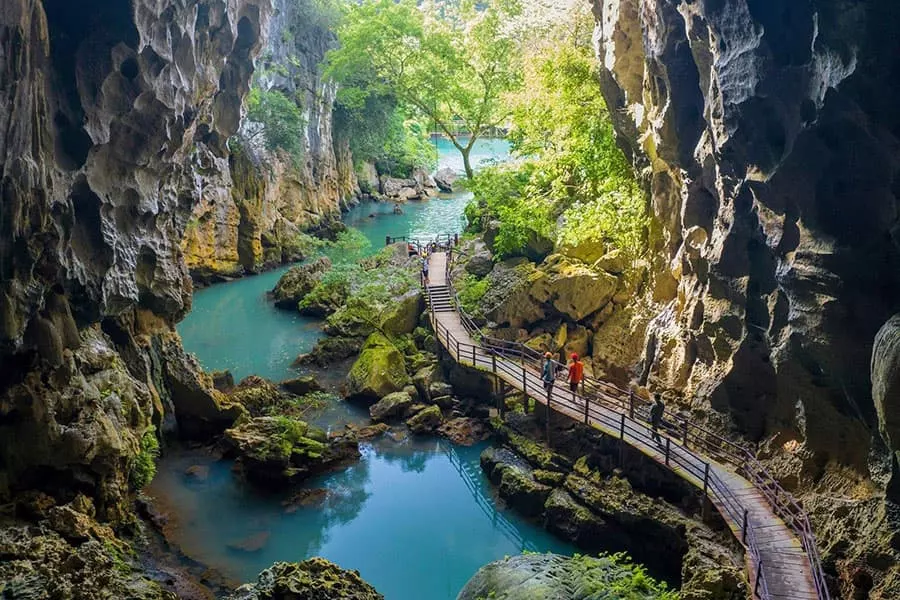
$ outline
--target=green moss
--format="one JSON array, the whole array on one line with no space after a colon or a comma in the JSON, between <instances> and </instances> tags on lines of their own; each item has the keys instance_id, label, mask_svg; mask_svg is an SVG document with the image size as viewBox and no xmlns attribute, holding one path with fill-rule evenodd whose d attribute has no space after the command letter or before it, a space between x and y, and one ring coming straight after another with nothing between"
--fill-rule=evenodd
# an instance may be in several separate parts
<instances>
[{"instance_id":1,"label":"green moss","mask_svg":"<svg viewBox=\"0 0 900 600\"><path fill-rule=\"evenodd\" d=\"M156 473L156 461L160 452L158 440L157 441L155 427L151 426L143 433L140 442L140 448L138 453L132 460L129 471L129 479L131 486L135 489L139 490L146 486L152 480Z\"/></svg>"},{"instance_id":2,"label":"green moss","mask_svg":"<svg viewBox=\"0 0 900 600\"><path fill-rule=\"evenodd\" d=\"M536 467L543 470L556 471L563 471L567 469L570 461L561 455L556 453L537 442L526 437L518 434L506 428L505 433L508 444L518 453Z\"/></svg>"}]
</instances>

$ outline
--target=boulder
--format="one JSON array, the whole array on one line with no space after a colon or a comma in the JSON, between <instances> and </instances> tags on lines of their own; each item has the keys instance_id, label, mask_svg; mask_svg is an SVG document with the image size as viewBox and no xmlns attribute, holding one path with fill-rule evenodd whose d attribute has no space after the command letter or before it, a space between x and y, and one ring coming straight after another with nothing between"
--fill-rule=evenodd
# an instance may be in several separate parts
<instances>
[{"instance_id":1,"label":"boulder","mask_svg":"<svg viewBox=\"0 0 900 600\"><path fill-rule=\"evenodd\" d=\"M488 448L482 454L480 460L482 468L490 480L499 487L499 494L510 506L515 508L527 516L539 516L543 511L544 504L552 488L535 480L532 467L519 456L507 449Z\"/></svg>"},{"instance_id":2,"label":"boulder","mask_svg":"<svg viewBox=\"0 0 900 600\"><path fill-rule=\"evenodd\" d=\"M261 572L256 583L241 586L230 596L228 600L384 600L383 596L361 578L358 572L345 570L323 558L317 557L298 563L277 562L271 567Z\"/></svg>"},{"instance_id":3,"label":"boulder","mask_svg":"<svg viewBox=\"0 0 900 600\"><path fill-rule=\"evenodd\" d=\"M602 270L613 274L620 275L624 274L628 269L629 265L629 261L619 249L615 249L605 254L597 260L593 262L592 267L596 270Z\"/></svg>"},{"instance_id":4,"label":"boulder","mask_svg":"<svg viewBox=\"0 0 900 600\"><path fill-rule=\"evenodd\" d=\"M383 176L380 178L382 194L391 199L396 199L404 201L419 196L418 185L414 179L402 179Z\"/></svg>"},{"instance_id":5,"label":"boulder","mask_svg":"<svg viewBox=\"0 0 900 600\"><path fill-rule=\"evenodd\" d=\"M401 391L389 394L377 402L369 408L370 417L377 422L387 420L394 417L402 417L413 403L413 400L408 393Z\"/></svg>"},{"instance_id":6,"label":"boulder","mask_svg":"<svg viewBox=\"0 0 900 600\"><path fill-rule=\"evenodd\" d=\"M358 443L354 437L335 437L322 441L323 436L302 421L287 417L257 417L245 420L237 426L224 432L223 443L227 454L236 457L242 473L248 481L269 488L280 488L293 483L347 461L359 457Z\"/></svg>"},{"instance_id":7,"label":"boulder","mask_svg":"<svg viewBox=\"0 0 900 600\"><path fill-rule=\"evenodd\" d=\"M442 192L449 193L453 193L453 185L458 178L457 174L451 169L447 167L439 169L433 178L436 185Z\"/></svg>"},{"instance_id":8,"label":"boulder","mask_svg":"<svg viewBox=\"0 0 900 600\"><path fill-rule=\"evenodd\" d=\"M419 317L425 307L423 292L417 288L396 299L392 306L386 311L382 323L382 330L389 335L398 336L413 333L417 326Z\"/></svg>"},{"instance_id":9,"label":"boulder","mask_svg":"<svg viewBox=\"0 0 900 600\"><path fill-rule=\"evenodd\" d=\"M398 349L381 333L374 333L367 340L359 357L352 367L348 376L349 392L350 397L374 400L380 399L394 392L401 391L410 381L406 371L405 359Z\"/></svg>"},{"instance_id":10,"label":"boulder","mask_svg":"<svg viewBox=\"0 0 900 600\"><path fill-rule=\"evenodd\" d=\"M234 378L232 374L229 370L223 370L221 371L214 371L210 373L213 381L214 388L219 391L225 393L229 393L234 388L235 384Z\"/></svg>"},{"instance_id":11,"label":"boulder","mask_svg":"<svg viewBox=\"0 0 900 600\"><path fill-rule=\"evenodd\" d=\"M430 194L430 191L438 188L436 181L427 170L421 168L417 168L412 171L411 177L416 183L417 189Z\"/></svg>"},{"instance_id":12,"label":"boulder","mask_svg":"<svg viewBox=\"0 0 900 600\"><path fill-rule=\"evenodd\" d=\"M577 544L581 548L591 549L597 548L605 527L604 521L590 510L576 501L568 492L562 489L554 489L545 503L545 521L548 529L563 538Z\"/></svg>"},{"instance_id":13,"label":"boulder","mask_svg":"<svg viewBox=\"0 0 900 600\"><path fill-rule=\"evenodd\" d=\"M439 407L443 410L447 410L452 408L458 404L458 400L450 395L443 395L439 396L432 396L431 402Z\"/></svg>"},{"instance_id":14,"label":"boulder","mask_svg":"<svg viewBox=\"0 0 900 600\"><path fill-rule=\"evenodd\" d=\"M458 417L444 422L437 430L438 434L448 439L457 445L470 446L475 444L488 438L490 434L488 427L480 420L468 417Z\"/></svg>"},{"instance_id":15,"label":"boulder","mask_svg":"<svg viewBox=\"0 0 900 600\"><path fill-rule=\"evenodd\" d=\"M293 267L280 278L272 292L276 307L294 310L299 310L299 302L314 289L323 276L332 266L331 260L326 257L321 257L310 263Z\"/></svg>"},{"instance_id":16,"label":"boulder","mask_svg":"<svg viewBox=\"0 0 900 600\"><path fill-rule=\"evenodd\" d=\"M299 396L303 396L309 393L323 391L324 388L320 385L314 376L308 375L286 380L281 382L281 387L290 393Z\"/></svg>"},{"instance_id":17,"label":"boulder","mask_svg":"<svg viewBox=\"0 0 900 600\"><path fill-rule=\"evenodd\" d=\"M453 387L448 383L441 381L434 381L429 384L427 392L427 397L433 401L437 398L445 396L451 396L453 393Z\"/></svg>"},{"instance_id":18,"label":"boulder","mask_svg":"<svg viewBox=\"0 0 900 600\"><path fill-rule=\"evenodd\" d=\"M341 337L326 337L318 341L310 353L299 355L294 362L294 366L315 365L322 367L327 367L339 361L346 359L359 353L364 342L359 338Z\"/></svg>"},{"instance_id":19,"label":"boulder","mask_svg":"<svg viewBox=\"0 0 900 600\"><path fill-rule=\"evenodd\" d=\"M530 291L532 297L539 302L550 305L561 314L577 322L602 309L612 298L619 284L618 278L604 271L596 271L584 264L567 259L560 255L554 255L546 260L541 266L539 274L532 279Z\"/></svg>"},{"instance_id":20,"label":"boulder","mask_svg":"<svg viewBox=\"0 0 900 600\"><path fill-rule=\"evenodd\" d=\"M533 281L542 277L534 264L524 259L519 258L506 260L496 264L488 276L488 289L481 301L484 316L498 325L508 325L514 328L520 328L537 322L545 318L545 311L540 302L534 299L530 293Z\"/></svg>"},{"instance_id":21,"label":"boulder","mask_svg":"<svg viewBox=\"0 0 900 600\"><path fill-rule=\"evenodd\" d=\"M232 391L229 398L232 402L244 407L252 416L260 416L272 408L286 402L288 398L287 394L277 385L259 376L252 375L243 379Z\"/></svg>"},{"instance_id":22,"label":"boulder","mask_svg":"<svg viewBox=\"0 0 900 600\"><path fill-rule=\"evenodd\" d=\"M436 382L442 381L442 374L438 365L431 365L422 368L417 371L413 377L413 384L419 392L420 399L426 400L430 398L429 393L430 386Z\"/></svg>"},{"instance_id":23,"label":"boulder","mask_svg":"<svg viewBox=\"0 0 900 600\"><path fill-rule=\"evenodd\" d=\"M480 278L484 277L490 273L494 267L494 261L490 252L485 250L474 255L468 260L465 266L466 272Z\"/></svg>"},{"instance_id":24,"label":"boulder","mask_svg":"<svg viewBox=\"0 0 900 600\"><path fill-rule=\"evenodd\" d=\"M360 187L360 191L364 194L370 195L380 193L380 183L378 173L375 165L370 162L361 162L357 167L356 172L358 183Z\"/></svg>"},{"instance_id":25,"label":"boulder","mask_svg":"<svg viewBox=\"0 0 900 600\"><path fill-rule=\"evenodd\" d=\"M435 405L431 405L416 414L407 420L407 425L413 434L424 434L433 432L441 425L443 418L440 408Z\"/></svg>"},{"instance_id":26,"label":"boulder","mask_svg":"<svg viewBox=\"0 0 900 600\"><path fill-rule=\"evenodd\" d=\"M581 240L578 244L564 243L557 248L557 252L567 257L572 258L585 263L591 264L600 259L607 254L608 245L602 240L594 239Z\"/></svg>"}]
</instances>

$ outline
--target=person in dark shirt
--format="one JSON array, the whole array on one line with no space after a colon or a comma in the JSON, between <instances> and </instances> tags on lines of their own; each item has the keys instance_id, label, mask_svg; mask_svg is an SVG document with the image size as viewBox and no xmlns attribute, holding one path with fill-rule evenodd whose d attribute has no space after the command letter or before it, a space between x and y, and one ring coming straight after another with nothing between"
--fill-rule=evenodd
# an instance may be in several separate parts
<instances>
[{"instance_id":1,"label":"person in dark shirt","mask_svg":"<svg viewBox=\"0 0 900 600\"><path fill-rule=\"evenodd\" d=\"M658 430L662 423L665 406L659 394L653 394L653 398L654 402L650 410L650 424L653 431L652 436L653 440L662 445L662 440L659 434Z\"/></svg>"}]
</instances>

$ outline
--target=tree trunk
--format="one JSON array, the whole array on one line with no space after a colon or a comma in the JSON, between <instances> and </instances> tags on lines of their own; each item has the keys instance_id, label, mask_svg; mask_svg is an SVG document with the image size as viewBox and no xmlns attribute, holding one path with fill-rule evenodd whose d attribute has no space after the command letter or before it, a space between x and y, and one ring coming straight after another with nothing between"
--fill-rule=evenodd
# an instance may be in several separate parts
<instances>
[{"instance_id":1,"label":"tree trunk","mask_svg":"<svg viewBox=\"0 0 900 600\"><path fill-rule=\"evenodd\" d=\"M463 158L465 172L468 179L472 179L474 174L471 164L470 159L470 154L472 146L469 145L463 148L459 148Z\"/></svg>"}]
</instances>

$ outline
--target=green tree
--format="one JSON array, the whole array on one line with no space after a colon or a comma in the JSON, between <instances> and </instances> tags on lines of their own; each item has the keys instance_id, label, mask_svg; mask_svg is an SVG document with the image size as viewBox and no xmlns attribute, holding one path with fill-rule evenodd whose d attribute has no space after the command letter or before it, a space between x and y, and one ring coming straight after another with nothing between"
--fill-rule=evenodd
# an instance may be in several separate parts
<instances>
[{"instance_id":1,"label":"green tree","mask_svg":"<svg viewBox=\"0 0 900 600\"><path fill-rule=\"evenodd\" d=\"M272 152L283 150L296 159L302 155L303 147L302 143L305 120L298 104L279 90L265 90L258 88L253 88L248 95L246 104L247 108L247 118L255 124L249 136L251 141L262 141L267 149Z\"/></svg>"},{"instance_id":2,"label":"green tree","mask_svg":"<svg viewBox=\"0 0 900 600\"><path fill-rule=\"evenodd\" d=\"M519 86L521 79L517 63L516 39L505 31L504 21L518 12L517 0L462 1L438 6L431 1L418 6L415 0L362 0L359 4L351 5L338 29L339 48L329 52L327 72L346 88L347 94L392 96L400 103L424 116L446 135L462 155L467 176L473 176L470 154L475 142L488 131L504 123L509 114L502 100L503 95ZM468 139L457 133L453 123L461 120Z\"/></svg>"}]
</instances>

